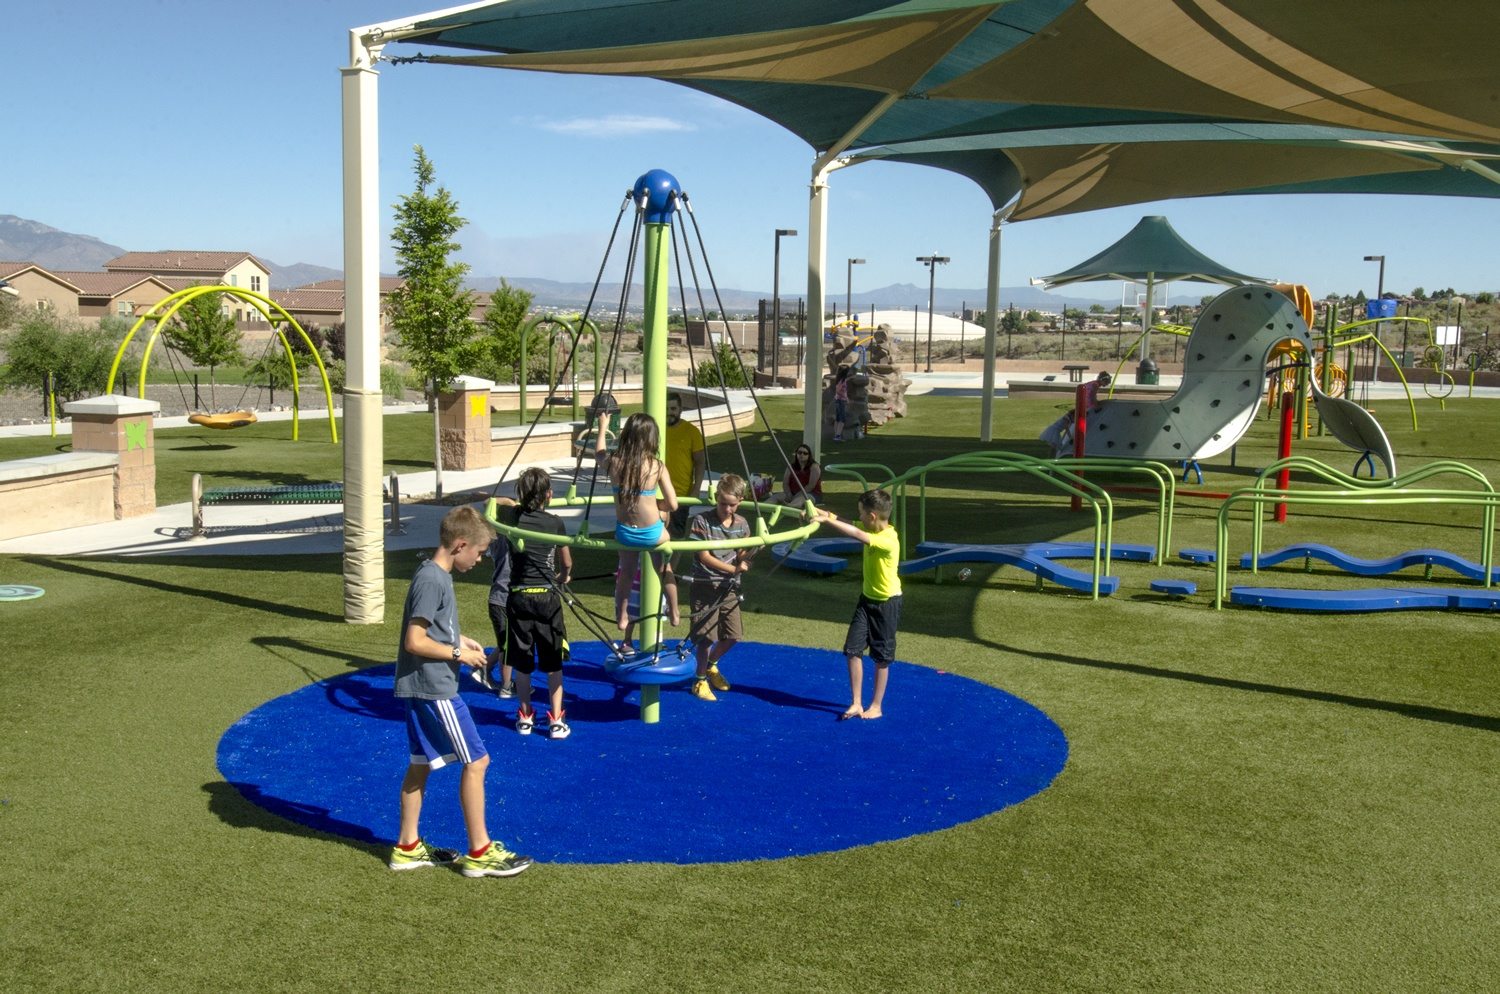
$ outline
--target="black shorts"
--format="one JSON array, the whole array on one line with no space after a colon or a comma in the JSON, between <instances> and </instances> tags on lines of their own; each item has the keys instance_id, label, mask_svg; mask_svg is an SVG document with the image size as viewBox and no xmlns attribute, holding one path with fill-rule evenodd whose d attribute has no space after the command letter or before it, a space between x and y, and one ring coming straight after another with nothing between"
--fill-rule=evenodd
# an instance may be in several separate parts
<instances>
[{"instance_id":1,"label":"black shorts","mask_svg":"<svg viewBox=\"0 0 1500 994\"><path fill-rule=\"evenodd\" d=\"M554 590L541 593L512 593L507 604L507 648L505 662L515 670L528 675L538 669L544 673L560 672L564 661L569 659L569 650L560 598Z\"/></svg>"},{"instance_id":2,"label":"black shorts","mask_svg":"<svg viewBox=\"0 0 1500 994\"><path fill-rule=\"evenodd\" d=\"M687 539L690 514L693 508L686 505L680 505L676 510L672 511L667 522L667 528L670 539ZM666 560L664 564L664 570L672 571L679 555L675 554Z\"/></svg>"},{"instance_id":3,"label":"black shorts","mask_svg":"<svg viewBox=\"0 0 1500 994\"><path fill-rule=\"evenodd\" d=\"M895 660L896 636L901 611L902 597L898 595L883 601L872 600L861 594L848 630L844 650L846 656L862 656L868 647L872 660L878 665L887 665Z\"/></svg>"}]
</instances>

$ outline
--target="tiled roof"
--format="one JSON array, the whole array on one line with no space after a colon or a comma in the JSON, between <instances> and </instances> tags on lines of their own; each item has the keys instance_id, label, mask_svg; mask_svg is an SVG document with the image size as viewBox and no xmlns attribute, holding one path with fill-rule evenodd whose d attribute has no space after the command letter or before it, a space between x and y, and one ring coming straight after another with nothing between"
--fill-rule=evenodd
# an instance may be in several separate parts
<instances>
[{"instance_id":1,"label":"tiled roof","mask_svg":"<svg viewBox=\"0 0 1500 994\"><path fill-rule=\"evenodd\" d=\"M129 252L108 261L103 266L108 270L127 270L163 273L181 271L223 274L247 258L269 272L269 268L264 262L247 252L208 252L172 250L152 252Z\"/></svg>"},{"instance_id":2,"label":"tiled roof","mask_svg":"<svg viewBox=\"0 0 1500 994\"><path fill-rule=\"evenodd\" d=\"M341 289L303 287L291 290L273 291L269 295L272 300L289 312L341 312L344 308L345 295Z\"/></svg>"},{"instance_id":3,"label":"tiled roof","mask_svg":"<svg viewBox=\"0 0 1500 994\"><path fill-rule=\"evenodd\" d=\"M28 261L0 261L0 279L18 274L29 269L40 269L41 267L34 262Z\"/></svg>"},{"instance_id":4,"label":"tiled roof","mask_svg":"<svg viewBox=\"0 0 1500 994\"><path fill-rule=\"evenodd\" d=\"M212 285L220 285L218 280L206 277L169 276L157 274L152 275L175 292L195 286Z\"/></svg>"},{"instance_id":5,"label":"tiled roof","mask_svg":"<svg viewBox=\"0 0 1500 994\"><path fill-rule=\"evenodd\" d=\"M304 285L295 289L302 290L333 290L344 291L346 282L342 279L328 279ZM381 276L379 281L380 285L379 292L383 294L394 292L404 285L404 279L400 277Z\"/></svg>"},{"instance_id":6,"label":"tiled roof","mask_svg":"<svg viewBox=\"0 0 1500 994\"><path fill-rule=\"evenodd\" d=\"M35 271L57 282L62 283L76 290L78 288L65 277L45 268L34 262L28 261L0 261L0 280L9 279L28 271Z\"/></svg>"},{"instance_id":7,"label":"tiled roof","mask_svg":"<svg viewBox=\"0 0 1500 994\"><path fill-rule=\"evenodd\" d=\"M82 296L113 297L143 283L152 282L164 287L166 283L161 279L145 274L129 272L68 271L54 271L54 275L66 280L79 288Z\"/></svg>"}]
</instances>

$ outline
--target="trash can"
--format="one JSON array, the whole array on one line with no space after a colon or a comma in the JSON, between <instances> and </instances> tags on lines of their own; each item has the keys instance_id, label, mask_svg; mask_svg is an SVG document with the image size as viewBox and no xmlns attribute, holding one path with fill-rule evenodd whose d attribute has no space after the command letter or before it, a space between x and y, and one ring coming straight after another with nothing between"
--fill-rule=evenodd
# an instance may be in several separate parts
<instances>
[{"instance_id":1,"label":"trash can","mask_svg":"<svg viewBox=\"0 0 1500 994\"><path fill-rule=\"evenodd\" d=\"M1146 357L1141 360L1136 369L1136 384L1141 385L1154 385L1159 383L1159 368L1153 359Z\"/></svg>"},{"instance_id":2,"label":"trash can","mask_svg":"<svg viewBox=\"0 0 1500 994\"><path fill-rule=\"evenodd\" d=\"M1382 319L1396 317L1398 301L1391 298L1378 298L1367 300L1365 306L1367 319Z\"/></svg>"}]
</instances>

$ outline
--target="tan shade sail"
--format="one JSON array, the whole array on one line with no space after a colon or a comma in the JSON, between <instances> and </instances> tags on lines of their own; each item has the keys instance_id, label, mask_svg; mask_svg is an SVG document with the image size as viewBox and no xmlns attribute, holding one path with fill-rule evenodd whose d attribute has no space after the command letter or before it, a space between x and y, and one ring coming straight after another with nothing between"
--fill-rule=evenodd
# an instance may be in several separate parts
<instances>
[{"instance_id":1,"label":"tan shade sail","mask_svg":"<svg viewBox=\"0 0 1500 994\"><path fill-rule=\"evenodd\" d=\"M1220 195L1285 184L1379 174L1440 170L1438 163L1419 161L1372 149L1334 145L1289 145L1259 142L1163 142L1009 150L1024 187L1013 221L1182 197Z\"/></svg>"},{"instance_id":2,"label":"tan shade sail","mask_svg":"<svg viewBox=\"0 0 1500 994\"><path fill-rule=\"evenodd\" d=\"M1500 4L1468 0L1420 4L1392 0L1352 3L1329 0L1089 0L1073 5L1029 40L926 93L931 98L1139 109L1234 120L1321 124L1431 137L1488 141L1500 140L1500 62L1488 42L1500 35Z\"/></svg>"}]
</instances>

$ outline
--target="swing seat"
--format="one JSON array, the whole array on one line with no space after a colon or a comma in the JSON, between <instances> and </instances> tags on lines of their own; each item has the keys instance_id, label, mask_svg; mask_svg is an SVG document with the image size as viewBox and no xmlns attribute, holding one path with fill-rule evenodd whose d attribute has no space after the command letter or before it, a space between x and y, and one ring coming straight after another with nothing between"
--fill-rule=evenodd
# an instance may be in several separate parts
<instances>
[{"instance_id":1,"label":"swing seat","mask_svg":"<svg viewBox=\"0 0 1500 994\"><path fill-rule=\"evenodd\" d=\"M201 413L192 414L188 418L189 423L217 430L230 430L244 427L256 423L258 419L253 411L241 410L242 411L226 412L209 414Z\"/></svg>"}]
</instances>

